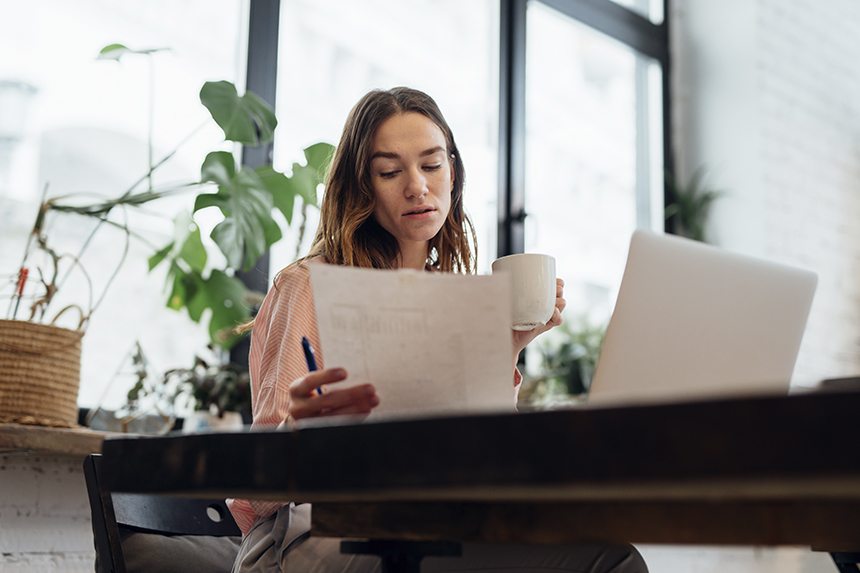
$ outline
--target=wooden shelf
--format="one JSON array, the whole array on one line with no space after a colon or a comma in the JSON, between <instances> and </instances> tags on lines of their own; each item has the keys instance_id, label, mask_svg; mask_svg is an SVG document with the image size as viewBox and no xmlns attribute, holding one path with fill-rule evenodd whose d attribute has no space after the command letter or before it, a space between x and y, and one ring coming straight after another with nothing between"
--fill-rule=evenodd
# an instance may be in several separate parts
<instances>
[{"instance_id":1,"label":"wooden shelf","mask_svg":"<svg viewBox=\"0 0 860 573\"><path fill-rule=\"evenodd\" d=\"M42 455L83 457L89 454L101 452L102 444L106 436L111 435L103 432L99 432L86 428L75 429L16 424L0 424L0 454L15 453L24 453Z\"/></svg>"}]
</instances>

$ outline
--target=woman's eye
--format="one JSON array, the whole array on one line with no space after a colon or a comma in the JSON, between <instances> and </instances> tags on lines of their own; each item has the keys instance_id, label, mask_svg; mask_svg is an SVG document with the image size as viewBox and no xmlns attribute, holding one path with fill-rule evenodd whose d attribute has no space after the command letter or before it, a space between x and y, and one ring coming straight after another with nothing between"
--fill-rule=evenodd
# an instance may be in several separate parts
<instances>
[{"instance_id":1,"label":"woman's eye","mask_svg":"<svg viewBox=\"0 0 860 573\"><path fill-rule=\"evenodd\" d=\"M424 169L430 171L435 171L441 168L441 164L436 164L438 165L433 165L425 166Z\"/></svg>"},{"instance_id":2,"label":"woman's eye","mask_svg":"<svg viewBox=\"0 0 860 573\"><path fill-rule=\"evenodd\" d=\"M390 178L394 177L397 173L397 171L391 171L389 172L382 172L380 173L380 177L385 178Z\"/></svg>"}]
</instances>

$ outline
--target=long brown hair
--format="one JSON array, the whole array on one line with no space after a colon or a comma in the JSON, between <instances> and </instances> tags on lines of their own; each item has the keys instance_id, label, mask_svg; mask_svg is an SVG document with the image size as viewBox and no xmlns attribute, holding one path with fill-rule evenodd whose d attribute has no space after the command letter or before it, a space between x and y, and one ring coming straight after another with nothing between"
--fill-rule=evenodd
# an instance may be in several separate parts
<instances>
[{"instance_id":1,"label":"long brown hair","mask_svg":"<svg viewBox=\"0 0 860 573\"><path fill-rule=\"evenodd\" d=\"M429 242L428 264L442 271L472 274L476 272L477 244L474 228L462 205L465 170L451 130L434 100L427 94L411 88L398 87L387 90L374 90L362 97L349 114L331 164L320 209L320 223L308 254L293 264L321 256L330 264L383 269L392 268L399 254L398 241L373 218L376 202L370 167L374 134L384 121L398 113L416 112L425 116L440 128L445 138L449 160L454 164L454 178L450 210L442 228ZM244 332L253 326L254 319L235 328L235 332Z\"/></svg>"},{"instance_id":2,"label":"long brown hair","mask_svg":"<svg viewBox=\"0 0 860 573\"><path fill-rule=\"evenodd\" d=\"M453 162L454 178L450 211L440 231L429 242L428 264L446 272L474 273L476 269L476 239L473 226L463 207L463 191L465 170L451 130L434 100L424 92L404 87L387 90L374 90L363 96L350 112L331 165L320 210L320 223L307 258L322 255L328 263L369 268L392 268L399 253L398 241L377 223L373 215L376 204L370 169L373 138L380 125L395 114L413 112L422 114L439 127L445 138L449 160Z\"/></svg>"}]
</instances>

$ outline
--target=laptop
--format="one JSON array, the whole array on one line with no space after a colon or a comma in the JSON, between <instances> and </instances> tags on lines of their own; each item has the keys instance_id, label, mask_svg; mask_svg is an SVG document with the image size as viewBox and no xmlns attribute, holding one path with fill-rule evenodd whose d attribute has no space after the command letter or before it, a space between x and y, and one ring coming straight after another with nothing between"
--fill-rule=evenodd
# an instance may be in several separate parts
<instances>
[{"instance_id":1,"label":"laptop","mask_svg":"<svg viewBox=\"0 0 860 573\"><path fill-rule=\"evenodd\" d=\"M587 399L588 406L680 401L760 394L787 394L817 283L816 273L721 250L713 246L676 236L637 231L632 236L628 258L613 315L610 320Z\"/></svg>"}]
</instances>

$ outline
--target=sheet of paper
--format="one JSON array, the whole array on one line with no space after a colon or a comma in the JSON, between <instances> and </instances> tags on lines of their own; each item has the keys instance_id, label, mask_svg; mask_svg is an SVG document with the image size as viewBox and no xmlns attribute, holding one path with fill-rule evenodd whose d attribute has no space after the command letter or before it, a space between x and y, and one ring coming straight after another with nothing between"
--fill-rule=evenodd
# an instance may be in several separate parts
<instances>
[{"instance_id":1,"label":"sheet of paper","mask_svg":"<svg viewBox=\"0 0 860 573\"><path fill-rule=\"evenodd\" d=\"M510 283L501 276L469 276L408 270L388 271L329 265L310 265L316 312L326 367L345 367L348 373L348 384L373 383L381 400L371 418L477 411L513 411L515 407L511 358Z\"/></svg>"}]
</instances>

